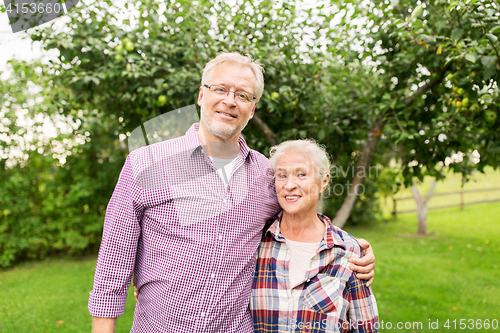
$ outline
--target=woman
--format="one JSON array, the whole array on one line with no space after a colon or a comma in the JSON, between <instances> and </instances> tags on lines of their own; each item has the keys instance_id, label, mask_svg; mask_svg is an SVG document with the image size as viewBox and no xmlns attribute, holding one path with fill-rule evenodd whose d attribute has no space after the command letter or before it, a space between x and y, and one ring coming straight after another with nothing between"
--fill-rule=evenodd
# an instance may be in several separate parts
<instances>
[{"instance_id":1,"label":"woman","mask_svg":"<svg viewBox=\"0 0 500 333\"><path fill-rule=\"evenodd\" d=\"M251 304L255 332L377 332L379 324L376 302L371 289L350 270L348 259L352 257L360 257L362 252L357 242L351 235L332 225L328 217L316 212L328 183L330 164L326 152L313 141L307 140L286 141L272 148L270 160L275 172L275 184L279 202L283 210L274 218L269 228L264 232L263 239L258 251L258 257L254 277Z\"/></svg>"}]
</instances>

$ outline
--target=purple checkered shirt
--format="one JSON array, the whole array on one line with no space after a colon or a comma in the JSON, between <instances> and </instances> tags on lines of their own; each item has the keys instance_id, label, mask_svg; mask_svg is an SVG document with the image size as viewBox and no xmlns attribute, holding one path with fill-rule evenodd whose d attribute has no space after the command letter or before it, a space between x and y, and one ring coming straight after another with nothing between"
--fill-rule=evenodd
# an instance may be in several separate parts
<instances>
[{"instance_id":1,"label":"purple checkered shirt","mask_svg":"<svg viewBox=\"0 0 500 333\"><path fill-rule=\"evenodd\" d=\"M135 311L132 332L253 332L251 315L248 308L256 255L265 222L277 212L279 207L275 194L274 183L268 161L262 154L250 149L242 137L239 138L240 151L227 187L222 181L196 134L200 124L194 124L184 136L138 149L129 154L107 209L102 240L94 280L94 286L89 299L89 311L92 316L114 318L123 315L128 290L133 272L135 284L140 292Z\"/></svg>"}]
</instances>

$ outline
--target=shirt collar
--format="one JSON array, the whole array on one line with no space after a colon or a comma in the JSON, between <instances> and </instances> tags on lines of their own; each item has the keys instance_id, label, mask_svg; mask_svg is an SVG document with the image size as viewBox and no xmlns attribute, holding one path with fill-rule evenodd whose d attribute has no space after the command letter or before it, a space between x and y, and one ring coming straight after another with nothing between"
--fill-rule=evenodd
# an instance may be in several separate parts
<instances>
[{"instance_id":1,"label":"shirt collar","mask_svg":"<svg viewBox=\"0 0 500 333\"><path fill-rule=\"evenodd\" d=\"M320 213L317 213L318 218L326 225L325 232L322 240L320 244L320 250L330 249L337 246L347 249L344 243L335 230L335 228L328 217ZM285 242L285 237L281 234L280 227L280 223L282 216L283 212L282 210L279 214L272 218L271 224L267 230L265 234L270 233L276 241L281 242Z\"/></svg>"},{"instance_id":2,"label":"shirt collar","mask_svg":"<svg viewBox=\"0 0 500 333\"><path fill-rule=\"evenodd\" d=\"M197 134L201 123L194 123L188 130L185 135L187 142L187 150L191 151L191 155L199 149L203 149L202 145ZM242 136L240 134L238 141L240 147L240 151L241 157L245 160L249 155L251 150Z\"/></svg>"}]
</instances>

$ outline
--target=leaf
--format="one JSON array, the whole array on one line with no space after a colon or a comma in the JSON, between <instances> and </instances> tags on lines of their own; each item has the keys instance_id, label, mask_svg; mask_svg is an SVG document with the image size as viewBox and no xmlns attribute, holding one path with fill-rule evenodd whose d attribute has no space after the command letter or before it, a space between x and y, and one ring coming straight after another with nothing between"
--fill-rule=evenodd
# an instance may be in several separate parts
<instances>
[{"instance_id":1,"label":"leaf","mask_svg":"<svg viewBox=\"0 0 500 333\"><path fill-rule=\"evenodd\" d=\"M436 39L432 36L427 35L423 34L419 37L421 37L421 39L428 43L435 43L436 41Z\"/></svg>"},{"instance_id":2,"label":"leaf","mask_svg":"<svg viewBox=\"0 0 500 333\"><path fill-rule=\"evenodd\" d=\"M486 34L486 37L493 43L495 43L498 39L498 37L492 34Z\"/></svg>"},{"instance_id":3,"label":"leaf","mask_svg":"<svg viewBox=\"0 0 500 333\"><path fill-rule=\"evenodd\" d=\"M155 79L154 81L156 85L156 86L160 87L164 82L165 80L162 78L157 78L159 79Z\"/></svg>"},{"instance_id":4,"label":"leaf","mask_svg":"<svg viewBox=\"0 0 500 333\"><path fill-rule=\"evenodd\" d=\"M452 38L450 39L456 40L461 39L461 38L463 34L463 30L461 29L456 28L454 29L453 29L450 37Z\"/></svg>"},{"instance_id":5,"label":"leaf","mask_svg":"<svg viewBox=\"0 0 500 333\"><path fill-rule=\"evenodd\" d=\"M322 128L318 133L318 140L323 140L325 137L325 132Z\"/></svg>"},{"instance_id":6,"label":"leaf","mask_svg":"<svg viewBox=\"0 0 500 333\"><path fill-rule=\"evenodd\" d=\"M422 13L422 5L419 5L412 11L411 15L411 19L414 19Z\"/></svg>"},{"instance_id":7,"label":"leaf","mask_svg":"<svg viewBox=\"0 0 500 333\"><path fill-rule=\"evenodd\" d=\"M477 62L476 61L476 57L477 59L476 53L470 52L465 55L465 59L473 63Z\"/></svg>"},{"instance_id":8,"label":"leaf","mask_svg":"<svg viewBox=\"0 0 500 333\"><path fill-rule=\"evenodd\" d=\"M494 65L496 58L496 56L483 56L481 59L482 64L486 67L490 67Z\"/></svg>"},{"instance_id":9,"label":"leaf","mask_svg":"<svg viewBox=\"0 0 500 333\"><path fill-rule=\"evenodd\" d=\"M493 66L488 66L484 71L483 75L483 79L486 80L490 79L495 73L496 71L496 66L492 65Z\"/></svg>"},{"instance_id":10,"label":"leaf","mask_svg":"<svg viewBox=\"0 0 500 333\"><path fill-rule=\"evenodd\" d=\"M442 48L443 47L439 46L436 52L436 54L442 54Z\"/></svg>"}]
</instances>

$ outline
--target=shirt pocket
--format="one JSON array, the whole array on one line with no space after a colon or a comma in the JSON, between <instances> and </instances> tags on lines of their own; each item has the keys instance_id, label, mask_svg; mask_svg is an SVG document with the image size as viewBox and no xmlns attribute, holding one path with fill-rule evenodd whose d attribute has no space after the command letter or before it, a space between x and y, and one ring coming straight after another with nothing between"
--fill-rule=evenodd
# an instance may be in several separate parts
<instances>
[{"instance_id":1,"label":"shirt pocket","mask_svg":"<svg viewBox=\"0 0 500 333\"><path fill-rule=\"evenodd\" d=\"M340 290L342 287L343 283L340 278L326 275L319 275L314 279L315 281L306 288L304 299L304 305L318 313L327 314L332 312L336 312L339 301Z\"/></svg>"}]
</instances>

